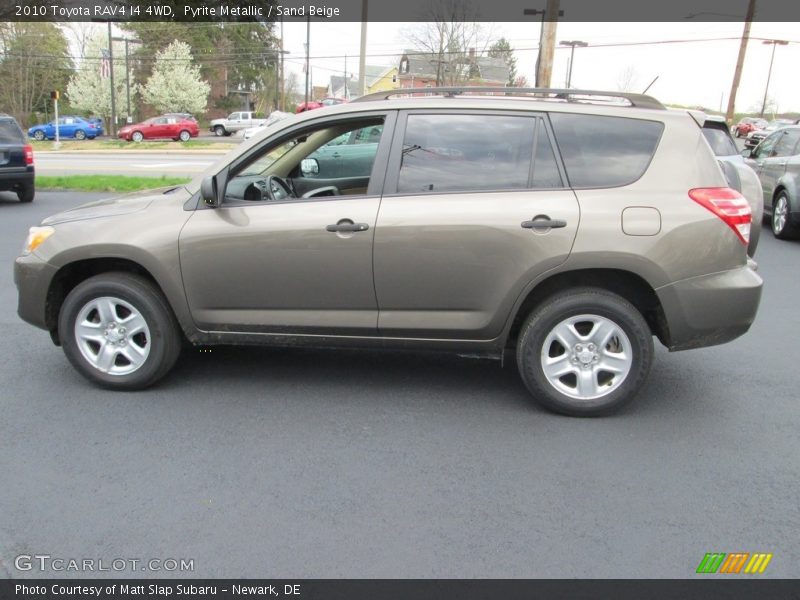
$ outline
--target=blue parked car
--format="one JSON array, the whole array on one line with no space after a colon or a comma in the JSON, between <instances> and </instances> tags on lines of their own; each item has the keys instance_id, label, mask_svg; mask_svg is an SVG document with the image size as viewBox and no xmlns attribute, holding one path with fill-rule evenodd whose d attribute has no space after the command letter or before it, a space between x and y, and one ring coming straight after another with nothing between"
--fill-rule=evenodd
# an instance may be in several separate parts
<instances>
[{"instance_id":1,"label":"blue parked car","mask_svg":"<svg viewBox=\"0 0 800 600\"><path fill-rule=\"evenodd\" d=\"M72 138L80 140L87 139L93 139L103 133L102 125L97 124L78 116L63 116L59 118L59 134L60 138ZM40 141L46 139L55 139L55 121L44 124L36 125L28 129L28 135L36 140Z\"/></svg>"}]
</instances>

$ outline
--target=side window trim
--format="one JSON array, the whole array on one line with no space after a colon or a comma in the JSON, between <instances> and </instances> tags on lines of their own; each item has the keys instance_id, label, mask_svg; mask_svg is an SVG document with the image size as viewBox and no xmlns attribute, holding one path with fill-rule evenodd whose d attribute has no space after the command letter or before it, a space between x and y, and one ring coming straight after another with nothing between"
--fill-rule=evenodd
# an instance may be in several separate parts
<instances>
[{"instance_id":1,"label":"side window trim","mask_svg":"<svg viewBox=\"0 0 800 600\"><path fill-rule=\"evenodd\" d=\"M569 189L565 175L565 171L545 113L538 111L504 110L496 109L468 109L446 108L442 109L420 108L418 109L407 109L399 111L395 127L395 131L388 160L388 170L384 181L383 196L438 195L454 193L487 193L509 190L504 188L474 190L419 192L412 194L397 191L399 179L402 155L408 116L417 114L424 115L468 115L491 116L508 116L532 118L537 120L533 143L535 144L539 126L543 124L551 144L562 183L561 188L542 188L546 189ZM535 149L534 145L527 188L514 188L513 191L526 192L539 191L531 187L532 176L535 163Z\"/></svg>"}]
</instances>

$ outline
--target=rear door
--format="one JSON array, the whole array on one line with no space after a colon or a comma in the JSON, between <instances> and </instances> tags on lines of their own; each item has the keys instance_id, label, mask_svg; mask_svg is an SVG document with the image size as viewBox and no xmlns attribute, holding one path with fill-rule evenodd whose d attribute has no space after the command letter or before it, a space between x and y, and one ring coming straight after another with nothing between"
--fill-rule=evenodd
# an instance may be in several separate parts
<instances>
[{"instance_id":1,"label":"rear door","mask_svg":"<svg viewBox=\"0 0 800 600\"><path fill-rule=\"evenodd\" d=\"M26 170L26 165L24 151L25 140L24 135L15 122L9 119L0 119L0 169L13 172Z\"/></svg>"},{"instance_id":2,"label":"rear door","mask_svg":"<svg viewBox=\"0 0 800 600\"><path fill-rule=\"evenodd\" d=\"M527 112L489 111L419 111L401 114L397 127L375 234L374 251L375 286L379 309L379 333L385 336L488 340L499 336L515 300L530 281L563 262L569 254L578 227L579 207L554 154L551 131L543 115Z\"/></svg>"}]
</instances>

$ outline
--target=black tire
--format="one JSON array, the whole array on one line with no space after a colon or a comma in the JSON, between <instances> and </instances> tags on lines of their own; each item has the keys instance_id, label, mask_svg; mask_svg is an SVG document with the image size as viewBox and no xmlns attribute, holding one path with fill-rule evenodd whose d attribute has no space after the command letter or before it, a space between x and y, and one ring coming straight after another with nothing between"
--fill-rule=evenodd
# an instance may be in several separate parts
<instances>
[{"instance_id":1,"label":"black tire","mask_svg":"<svg viewBox=\"0 0 800 600\"><path fill-rule=\"evenodd\" d=\"M36 130L33 135L34 139L38 141L42 141L45 139L45 135L43 131L39 130Z\"/></svg>"},{"instance_id":2,"label":"black tire","mask_svg":"<svg viewBox=\"0 0 800 600\"><path fill-rule=\"evenodd\" d=\"M84 140L86 137L86 133L82 130L77 130L74 135L75 139L80 140Z\"/></svg>"},{"instance_id":3,"label":"black tire","mask_svg":"<svg viewBox=\"0 0 800 600\"><path fill-rule=\"evenodd\" d=\"M22 203L29 203L33 201L35 196L35 185L32 183L28 183L23 185L16 191L18 199Z\"/></svg>"},{"instance_id":4,"label":"black tire","mask_svg":"<svg viewBox=\"0 0 800 600\"><path fill-rule=\"evenodd\" d=\"M796 226L791 223L791 205L786 191L781 191L776 197L773 203L772 212L770 223L773 234L777 239L784 240L796 239L798 236L798 231Z\"/></svg>"},{"instance_id":5,"label":"black tire","mask_svg":"<svg viewBox=\"0 0 800 600\"><path fill-rule=\"evenodd\" d=\"M227 135L227 133L225 129L222 125L218 125L214 127L214 132L216 136L221 137Z\"/></svg>"},{"instance_id":6,"label":"black tire","mask_svg":"<svg viewBox=\"0 0 800 600\"><path fill-rule=\"evenodd\" d=\"M182 337L171 309L160 291L148 280L140 276L127 273L113 272L98 275L83 281L69 293L60 310L58 327L59 335L65 354L74 367L90 381L102 387L115 390L138 390L151 386L164 376L174 365L181 350ZM94 299L111 297L125 302L134 307L145 321L149 331L149 338L145 341L149 346L149 353L137 369L125 374L112 374L101 371L85 358L76 339L75 331L76 321L83 308ZM124 319L118 311L115 318ZM115 364L119 357L115 356Z\"/></svg>"},{"instance_id":7,"label":"black tire","mask_svg":"<svg viewBox=\"0 0 800 600\"><path fill-rule=\"evenodd\" d=\"M602 289L586 287L568 290L552 296L534 309L523 324L517 343L517 365L524 383L536 401L552 411L571 416L601 416L614 412L633 399L646 380L653 360L653 344L652 333L639 311L629 302L620 296ZM570 353L576 348L567 349L556 341L547 344L547 355L552 357L552 345L564 349L564 365L581 374L581 367L591 371L591 378L600 387L608 386L610 391L601 391L597 397L576 398L560 390L546 377L542 364L545 344L553 330L568 318L586 315L605 320L623 332L624 336L612 337L603 350L608 350L613 342L617 346L627 346L631 359L627 374L617 380L601 367L586 366ZM577 387L577 376L564 373L561 385L566 389L573 376ZM585 327L583 319L577 324Z\"/></svg>"}]
</instances>

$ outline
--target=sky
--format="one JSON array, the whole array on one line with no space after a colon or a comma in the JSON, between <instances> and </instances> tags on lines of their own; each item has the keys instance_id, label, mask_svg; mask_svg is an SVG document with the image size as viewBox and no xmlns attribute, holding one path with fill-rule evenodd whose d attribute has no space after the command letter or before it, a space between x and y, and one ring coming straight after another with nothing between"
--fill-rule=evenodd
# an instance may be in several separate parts
<instances>
[{"instance_id":1,"label":"sky","mask_svg":"<svg viewBox=\"0 0 800 600\"><path fill-rule=\"evenodd\" d=\"M571 87L616 91L626 72L634 74L632 90L640 92L658 77L648 92L666 104L699 105L714 110L726 110L743 27L741 22L695 22L689 20L679 23L559 23L555 40L580 40L590 43L588 48L576 48ZM797 75L797 67L800 63L800 30L796 23L757 23L753 23L736 104L737 112L759 110L763 101L772 48L756 38L779 39L794 42L784 46L777 46L769 86L769 96L781 112L800 111L800 79ZM314 85L327 85L330 75L344 74L346 54L347 71L357 78L361 23L315 23L311 23L310 61ZM510 41L517 58L517 69L533 86L540 23L482 23L490 42L504 37ZM367 63L371 65L396 65L402 50L409 47L407 33L420 25L415 23L369 23L367 35ZM286 72L297 72L302 87L304 82L303 65L305 59L306 23L284 23L284 49L290 52L286 56ZM569 55L569 47L556 50L551 87L565 86ZM673 40L693 40L689 42L620 46L601 46L612 44L633 44Z\"/></svg>"}]
</instances>

